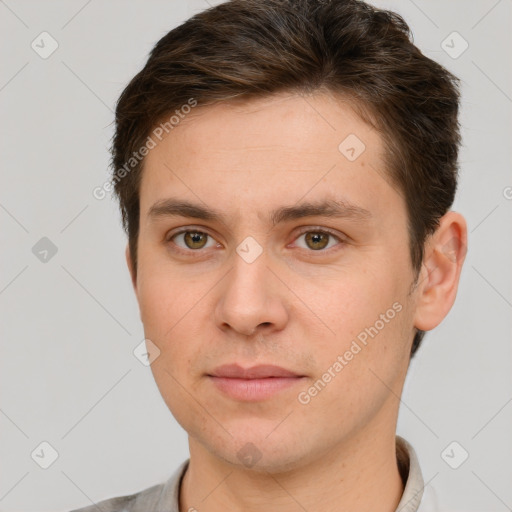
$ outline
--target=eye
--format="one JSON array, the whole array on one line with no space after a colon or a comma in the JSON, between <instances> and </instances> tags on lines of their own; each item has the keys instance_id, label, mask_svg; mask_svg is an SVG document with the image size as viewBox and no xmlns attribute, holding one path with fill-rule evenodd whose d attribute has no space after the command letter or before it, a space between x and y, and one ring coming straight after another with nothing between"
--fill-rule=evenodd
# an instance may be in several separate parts
<instances>
[{"instance_id":1,"label":"eye","mask_svg":"<svg viewBox=\"0 0 512 512\"><path fill-rule=\"evenodd\" d=\"M166 238L168 242L172 241L180 250L187 251L197 251L201 249L212 247L216 246L216 242L208 233L193 229L189 229L180 231L171 235ZM212 243L208 246L207 242L208 238L210 238ZM180 245L176 240L180 241L185 245Z\"/></svg>"},{"instance_id":2,"label":"eye","mask_svg":"<svg viewBox=\"0 0 512 512\"><path fill-rule=\"evenodd\" d=\"M172 242L174 246L173 250L184 253L199 252L201 250L220 246L213 237L207 233L198 229L192 229L188 228L171 234L166 237L166 243ZM345 244L341 237L324 228L320 229L312 229L308 226L308 230L304 230L295 240L295 244L299 240L304 239L303 245L299 244L299 247L308 251L325 252L338 242L338 246Z\"/></svg>"},{"instance_id":3,"label":"eye","mask_svg":"<svg viewBox=\"0 0 512 512\"><path fill-rule=\"evenodd\" d=\"M319 229L311 230L311 228L307 231L303 231L296 240L300 240L303 236L306 247L301 247L307 249L314 251L323 251L327 248L332 248L332 243L329 247L329 239L333 240L334 239L343 244L343 240L339 237L335 235L331 232L324 229Z\"/></svg>"}]
</instances>

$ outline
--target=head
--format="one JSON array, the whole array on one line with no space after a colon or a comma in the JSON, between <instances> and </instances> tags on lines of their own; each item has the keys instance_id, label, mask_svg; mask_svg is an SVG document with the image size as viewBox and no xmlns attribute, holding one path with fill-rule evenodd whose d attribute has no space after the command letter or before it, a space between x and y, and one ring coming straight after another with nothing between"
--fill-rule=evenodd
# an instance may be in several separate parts
<instances>
[{"instance_id":1,"label":"head","mask_svg":"<svg viewBox=\"0 0 512 512\"><path fill-rule=\"evenodd\" d=\"M413 46L408 26L400 16L357 1L269 0L234 0L201 12L167 34L155 45L143 70L132 79L118 101L112 154L113 182L128 239L126 254L146 335L161 351L151 368L165 401L182 426L212 452L234 463L237 451L249 441L266 453L268 466L294 464L291 447L306 436L310 440L295 458L306 458L397 410L398 404L390 389L400 394L410 358L417 350L425 332L439 324L454 303L466 243L464 219L450 210L456 190L459 138L457 78ZM212 386L207 375L218 365L230 362L279 364L303 376L303 383L262 402L241 403L224 396ZM287 406L294 410L294 420L267 437ZM324 420L344 416L343 427L324 428ZM311 429L311 418L316 418L319 428Z\"/></svg>"}]
</instances>

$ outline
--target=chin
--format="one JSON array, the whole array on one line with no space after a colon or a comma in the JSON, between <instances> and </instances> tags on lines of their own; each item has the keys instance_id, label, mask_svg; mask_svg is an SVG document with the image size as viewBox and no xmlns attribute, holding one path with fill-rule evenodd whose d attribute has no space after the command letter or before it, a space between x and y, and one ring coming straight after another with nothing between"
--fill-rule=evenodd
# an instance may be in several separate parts
<instances>
[{"instance_id":1,"label":"chin","mask_svg":"<svg viewBox=\"0 0 512 512\"><path fill-rule=\"evenodd\" d=\"M286 434L277 435L272 439L267 437L267 430L257 436L240 436L234 435L234 438L220 446L210 446L209 451L216 457L224 461L235 469L243 469L256 472L277 474L288 472L302 466L307 458L306 453L297 452L297 445L301 446L302 450L306 448L303 442L294 442L291 436Z\"/></svg>"}]
</instances>

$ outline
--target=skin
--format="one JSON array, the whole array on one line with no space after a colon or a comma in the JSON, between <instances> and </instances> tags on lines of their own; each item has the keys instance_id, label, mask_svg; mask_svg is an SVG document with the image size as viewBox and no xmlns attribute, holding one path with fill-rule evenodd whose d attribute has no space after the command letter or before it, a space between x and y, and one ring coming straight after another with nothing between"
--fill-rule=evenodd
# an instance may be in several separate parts
<instances>
[{"instance_id":1,"label":"skin","mask_svg":"<svg viewBox=\"0 0 512 512\"><path fill-rule=\"evenodd\" d=\"M408 366L414 328L432 330L447 314L455 299L467 241L466 220L451 210L441 220L438 230L426 241L426 254L416 287L409 254L406 207L402 195L391 185L382 168L383 144L379 134L361 120L344 101L322 92L306 97L284 93L261 99L197 107L147 155L139 194L141 207L137 273L133 268L127 247L126 254L146 336L161 350L151 367L163 399L189 437L190 463L181 486L180 511L268 511L329 510L394 512L403 492L395 454L395 436L399 402ZM300 382L260 402L243 402L224 396L206 375L219 365L236 362L245 367L273 363L305 376ZM345 199L368 210L372 216L366 221L318 216L291 220L272 227L267 216L275 208L326 198ZM319 380L365 328L370 327L397 302L403 307L307 405L299 402L298 395ZM170 197L184 199L218 210L224 217L223 222L181 217L153 218L147 214L154 203ZM367 147L358 158L350 162L337 148L349 134L355 134ZM264 252L249 264L235 250L248 235L255 239ZM261 458L250 468L236 456L247 442L255 446ZM210 235L191 248L182 234L170 239L180 227ZM306 234L322 228L334 231L326 247L307 240Z\"/></svg>"}]
</instances>

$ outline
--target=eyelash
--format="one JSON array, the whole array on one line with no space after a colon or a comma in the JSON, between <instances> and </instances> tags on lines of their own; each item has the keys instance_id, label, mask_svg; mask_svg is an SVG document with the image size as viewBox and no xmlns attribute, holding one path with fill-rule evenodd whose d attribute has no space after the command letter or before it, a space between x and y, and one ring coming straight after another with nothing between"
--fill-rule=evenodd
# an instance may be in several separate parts
<instances>
[{"instance_id":1,"label":"eyelash","mask_svg":"<svg viewBox=\"0 0 512 512\"><path fill-rule=\"evenodd\" d=\"M181 230L166 236L165 241L174 245L173 250L179 253L189 255L193 253L197 253L199 254L205 251L202 249L184 249L176 245L172 240L174 238L181 234L189 232L195 232L203 234L214 240L216 239L204 230L189 227L189 228ZM339 236L333 232L325 228L317 228L309 226L303 230L295 237L294 241L303 235L309 233L318 233L328 235L332 238L334 238L343 246L346 242ZM316 251L311 249L302 249L310 253L318 253L323 254L330 253L333 249L332 247L328 249L320 249Z\"/></svg>"}]
</instances>

